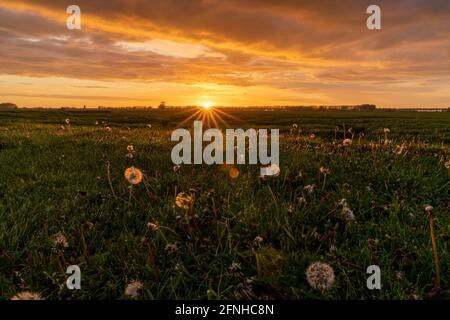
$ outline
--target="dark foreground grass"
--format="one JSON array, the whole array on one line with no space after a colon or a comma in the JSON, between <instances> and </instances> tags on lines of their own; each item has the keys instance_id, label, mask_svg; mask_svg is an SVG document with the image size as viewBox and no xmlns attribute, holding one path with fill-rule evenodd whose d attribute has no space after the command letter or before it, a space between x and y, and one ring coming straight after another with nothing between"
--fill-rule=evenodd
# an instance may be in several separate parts
<instances>
[{"instance_id":1,"label":"dark foreground grass","mask_svg":"<svg viewBox=\"0 0 450 320\"><path fill-rule=\"evenodd\" d=\"M0 299L6 299L23 290L39 291L46 299L125 299L124 289L131 280L140 280L145 287L142 299L329 299L395 299L448 298L450 266L449 260L450 198L449 172L444 163L450 159L450 114L326 112L268 112L232 111L232 115L241 121L226 119L234 127L281 127L281 174L277 177L258 179L259 166L237 165L240 175L232 180L227 166L185 165L175 170L170 158L171 147L170 132L188 113L167 111L91 112L35 111L0 112ZM307 285L305 269L316 260L332 265L336 276L334 285L328 292L320 292ZM427 204L432 205L441 273L441 291L433 295L433 280L435 272L428 222L422 208ZM72 264L78 264L82 272L82 290L70 291L65 287L66 267ZM382 289L371 291L366 288L366 268L373 263L381 267ZM145 171L144 181L131 189L124 177L124 170L132 165ZM186 192L195 199L192 211L188 213L174 204L178 192ZM344 197L354 214L354 220L346 218L339 203ZM53 236L61 232L67 240L69 247L54 246ZM347 138L353 134L353 146L342 147L344 125ZM134 144L135 151L132 159L125 157L128 144ZM384 143L383 127L389 127L388 144ZM326 177L318 171L321 166L332 171ZM160 226L159 230L153 230L146 225L150 222ZM314 191L310 193L304 188L314 184ZM299 129L289 130L292 123L298 124ZM71 126L64 124L66 118L71 118ZM107 125L113 130L109 133L103 128Z\"/></svg>"}]
</instances>

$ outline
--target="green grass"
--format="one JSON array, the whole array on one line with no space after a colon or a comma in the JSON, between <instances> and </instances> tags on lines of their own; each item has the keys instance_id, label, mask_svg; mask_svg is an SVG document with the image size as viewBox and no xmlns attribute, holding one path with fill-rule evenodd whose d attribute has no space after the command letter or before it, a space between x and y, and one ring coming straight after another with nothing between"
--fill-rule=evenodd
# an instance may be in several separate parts
<instances>
[{"instance_id":1,"label":"green grass","mask_svg":"<svg viewBox=\"0 0 450 320\"><path fill-rule=\"evenodd\" d=\"M238 120L224 117L230 127L265 127L280 128L280 176L258 179L259 166L239 165L240 177L231 179L225 166L184 165L175 173L170 157L171 147L170 134L177 124L193 112L164 110L99 112L32 110L0 112L0 299L7 299L24 289L39 292L47 299L126 299L124 289L131 280L141 280L145 286L144 299L232 299L249 297L255 299L429 299L435 272L428 222L422 208L426 204L432 204L441 273L441 291L433 297L448 299L450 278L449 247L450 215L450 174L443 164L450 159L450 113L257 111L235 110L228 112ZM308 285L305 275L306 267L316 261L324 261L334 268L336 280L331 290L323 294ZM78 264L82 272L82 290L69 291L65 285L67 265ZM375 263L381 267L382 290L366 289L366 267ZM195 199L189 224L186 219L186 212L175 205L175 197L180 192L190 193ZM130 190L123 171L131 166L142 169L146 177L143 182ZM337 203L345 197L355 216L354 222L343 219ZM51 239L58 232L64 233L70 246L64 249L55 247ZM341 146L344 125L354 133L353 146L345 148ZM319 167L331 168L324 186ZM389 144L384 145L383 127L390 127ZM128 143L136 148L133 159L126 158ZM149 230L147 222L157 222L163 227L157 231ZM165 250L166 245L176 243L178 251L171 253ZM304 185L317 185L312 195L305 192ZM298 123L300 131L289 132L292 123ZM111 134L104 131L102 120L112 128ZM233 262L240 263L240 270L229 270ZM115 197L108 182L107 163L110 167L110 178ZM340 125L335 144L333 129ZM71 126L64 125L65 118L71 118ZM263 237L262 243L254 242L256 236Z\"/></svg>"}]
</instances>

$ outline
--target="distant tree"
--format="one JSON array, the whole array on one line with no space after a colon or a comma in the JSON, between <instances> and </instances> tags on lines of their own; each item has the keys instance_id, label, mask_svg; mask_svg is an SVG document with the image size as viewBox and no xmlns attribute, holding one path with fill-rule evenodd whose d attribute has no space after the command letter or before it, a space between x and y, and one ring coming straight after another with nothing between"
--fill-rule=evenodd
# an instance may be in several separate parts
<instances>
[{"instance_id":1,"label":"distant tree","mask_svg":"<svg viewBox=\"0 0 450 320\"><path fill-rule=\"evenodd\" d=\"M165 101L163 101L159 104L158 108L161 109L165 109L166 108L166 104Z\"/></svg>"},{"instance_id":2,"label":"distant tree","mask_svg":"<svg viewBox=\"0 0 450 320\"><path fill-rule=\"evenodd\" d=\"M12 103L0 103L0 110L10 110L17 109L17 105Z\"/></svg>"}]
</instances>

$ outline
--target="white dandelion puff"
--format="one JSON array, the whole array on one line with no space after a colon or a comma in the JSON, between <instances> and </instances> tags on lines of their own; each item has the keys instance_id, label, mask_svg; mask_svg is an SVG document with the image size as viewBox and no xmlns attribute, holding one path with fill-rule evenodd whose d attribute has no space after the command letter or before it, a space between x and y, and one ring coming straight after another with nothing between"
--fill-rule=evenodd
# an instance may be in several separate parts
<instances>
[{"instance_id":1,"label":"white dandelion puff","mask_svg":"<svg viewBox=\"0 0 450 320\"><path fill-rule=\"evenodd\" d=\"M11 298L10 300L43 300L43 299L40 293L29 291L25 291L18 293Z\"/></svg>"},{"instance_id":2,"label":"white dandelion puff","mask_svg":"<svg viewBox=\"0 0 450 320\"><path fill-rule=\"evenodd\" d=\"M125 295L134 299L140 298L138 297L142 295L143 292L144 286L144 284L140 281L135 281L137 280L130 282L125 289Z\"/></svg>"},{"instance_id":3,"label":"white dandelion puff","mask_svg":"<svg viewBox=\"0 0 450 320\"><path fill-rule=\"evenodd\" d=\"M133 167L132 167L125 169L124 175L130 184L135 185L139 184L142 180L143 178L143 174L141 170L137 168Z\"/></svg>"},{"instance_id":4,"label":"white dandelion puff","mask_svg":"<svg viewBox=\"0 0 450 320\"><path fill-rule=\"evenodd\" d=\"M329 265L325 263L321 262L314 262L307 268L306 273L306 277L307 281L312 288L317 289L321 291L325 291L330 289L333 285L335 281L335 276L333 268Z\"/></svg>"}]
</instances>

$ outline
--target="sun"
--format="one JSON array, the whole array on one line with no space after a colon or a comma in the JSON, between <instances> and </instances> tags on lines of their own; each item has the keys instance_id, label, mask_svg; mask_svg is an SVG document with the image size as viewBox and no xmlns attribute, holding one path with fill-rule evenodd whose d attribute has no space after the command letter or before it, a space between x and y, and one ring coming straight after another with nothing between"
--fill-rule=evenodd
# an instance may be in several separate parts
<instances>
[{"instance_id":1,"label":"sun","mask_svg":"<svg viewBox=\"0 0 450 320\"><path fill-rule=\"evenodd\" d=\"M202 106L204 109L209 109L213 107L213 103L211 102L204 102L203 101Z\"/></svg>"}]
</instances>

